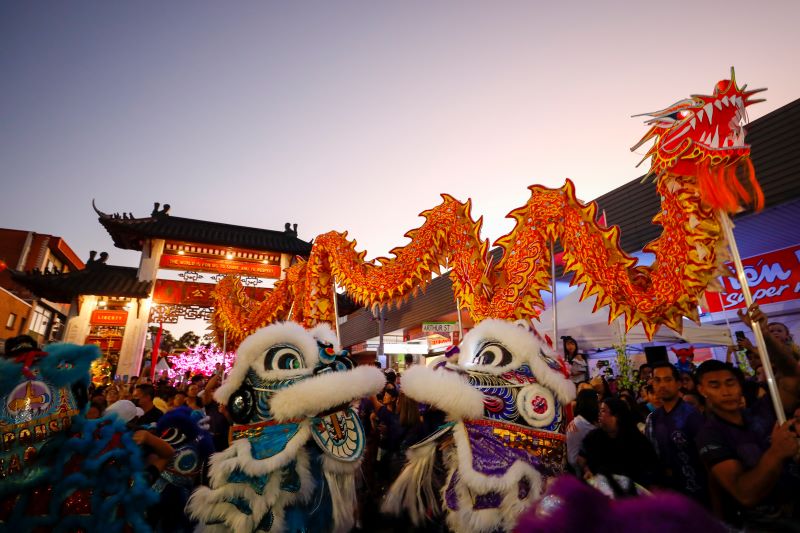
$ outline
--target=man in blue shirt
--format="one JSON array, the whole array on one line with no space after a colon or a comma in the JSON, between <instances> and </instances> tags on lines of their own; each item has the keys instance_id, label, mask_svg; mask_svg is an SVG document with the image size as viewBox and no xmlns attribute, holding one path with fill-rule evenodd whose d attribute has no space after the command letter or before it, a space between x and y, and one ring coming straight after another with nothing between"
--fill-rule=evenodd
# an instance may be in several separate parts
<instances>
[{"instance_id":1,"label":"man in blue shirt","mask_svg":"<svg viewBox=\"0 0 800 533\"><path fill-rule=\"evenodd\" d=\"M662 362L653 365L652 384L655 396L660 400L661 406L655 409L648 417L646 423L646 435L655 449L665 475L664 482L666 487L684 494L703 504L708 504L708 495L705 471L696 447L696 438L704 423L704 418L694 407L681 399L679 392L681 384L679 371L670 363Z\"/></svg>"}]
</instances>

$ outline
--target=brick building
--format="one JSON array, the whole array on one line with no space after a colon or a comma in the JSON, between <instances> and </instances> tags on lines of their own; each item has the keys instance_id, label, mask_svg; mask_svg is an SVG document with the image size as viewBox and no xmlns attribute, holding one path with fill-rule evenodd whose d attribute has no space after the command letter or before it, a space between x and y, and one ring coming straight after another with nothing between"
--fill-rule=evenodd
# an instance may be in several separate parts
<instances>
[{"instance_id":1,"label":"brick building","mask_svg":"<svg viewBox=\"0 0 800 533\"><path fill-rule=\"evenodd\" d=\"M8 269L0 272L0 344L4 343L6 339L21 334L29 334L42 343L61 340L64 332L64 326L69 310L69 305L50 301L36 296L12 278L12 271L51 273L67 273L84 268L84 263L61 237L29 231L0 228L0 258Z\"/></svg>"}]
</instances>

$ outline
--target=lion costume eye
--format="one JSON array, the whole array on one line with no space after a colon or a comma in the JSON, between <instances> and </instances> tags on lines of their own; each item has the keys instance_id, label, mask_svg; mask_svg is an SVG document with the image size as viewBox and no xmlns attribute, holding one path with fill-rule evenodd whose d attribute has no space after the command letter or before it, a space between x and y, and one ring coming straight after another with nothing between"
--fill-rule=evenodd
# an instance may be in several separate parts
<instances>
[{"instance_id":1,"label":"lion costume eye","mask_svg":"<svg viewBox=\"0 0 800 533\"><path fill-rule=\"evenodd\" d=\"M270 348L265 352L264 359L264 366L266 371L277 370L292 370L299 369L304 367L303 357L299 349L290 345L278 345Z\"/></svg>"},{"instance_id":2,"label":"lion costume eye","mask_svg":"<svg viewBox=\"0 0 800 533\"><path fill-rule=\"evenodd\" d=\"M502 367L512 363L513 356L505 346L497 342L486 342L477 352L472 361L473 365Z\"/></svg>"}]
</instances>

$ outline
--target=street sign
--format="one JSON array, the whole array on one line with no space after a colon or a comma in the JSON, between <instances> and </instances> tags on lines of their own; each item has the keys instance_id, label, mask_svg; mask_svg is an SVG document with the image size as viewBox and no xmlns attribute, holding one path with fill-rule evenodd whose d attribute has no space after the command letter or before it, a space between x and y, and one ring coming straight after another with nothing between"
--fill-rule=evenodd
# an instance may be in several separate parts
<instances>
[{"instance_id":1,"label":"street sign","mask_svg":"<svg viewBox=\"0 0 800 533\"><path fill-rule=\"evenodd\" d=\"M422 331L426 333L450 333L458 330L457 322L424 322L422 325Z\"/></svg>"}]
</instances>

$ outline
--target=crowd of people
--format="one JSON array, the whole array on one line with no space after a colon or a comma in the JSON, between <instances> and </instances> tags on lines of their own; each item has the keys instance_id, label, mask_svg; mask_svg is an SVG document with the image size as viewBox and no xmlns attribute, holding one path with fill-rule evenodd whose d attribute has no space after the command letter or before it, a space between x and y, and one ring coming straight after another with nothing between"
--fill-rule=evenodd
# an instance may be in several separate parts
<instances>
[{"instance_id":1,"label":"crowd of people","mask_svg":"<svg viewBox=\"0 0 800 533\"><path fill-rule=\"evenodd\" d=\"M757 349L744 338L729 353L728 361L709 360L681 371L669 362L642 365L638 371L636 388L620 388L615 380L599 376L590 379L587 358L580 354L574 338L563 343L573 379L577 384L577 398L567 409L567 471L586 481L602 474L622 497L646 490L672 489L691 498L733 527L769 531L800 531L800 470L796 418L800 413L800 370L797 349L783 324L769 323L756 306L742 320L763 330L788 421L778 426ZM357 407L368 438L358 484L359 506L357 526L364 531L399 530L396 519L389 530L379 511L381 499L404 465L406 450L445 423L444 413L421 406L402 393L401 378L393 369L385 369L386 385L379 395L362 399ZM168 413L177 409L190 410L203 420L213 440L214 452L227 448L229 421L212 396L222 381L221 367L210 377L188 374L171 383L162 378L153 383L144 378L124 384L117 382L92 389L89 418L113 412L131 425L136 438L157 470L167 468L169 449L159 445L158 422ZM193 479L194 485L207 482L202 468ZM433 523L425 531L446 531L444 523ZM748 356L735 362L731 354L738 349ZM635 485L614 482L622 477L632 480ZM412 530L409 524L401 523L401 530Z\"/></svg>"},{"instance_id":2,"label":"crowd of people","mask_svg":"<svg viewBox=\"0 0 800 533\"><path fill-rule=\"evenodd\" d=\"M751 531L800 531L800 460L796 422L800 413L800 372L798 350L784 324L768 322L766 316L755 305L740 315L745 324L762 329L787 421L779 426L764 374L760 354L744 335L728 353L728 361L709 360L688 371L681 371L669 362L641 365L638 390L619 389L603 377L580 381L567 436L569 467L573 474L585 479L600 475L613 480L617 476L625 476L646 490L669 489L690 497L731 526ZM747 356L733 365L731 353L742 351ZM583 375L583 364L573 375Z\"/></svg>"}]
</instances>

